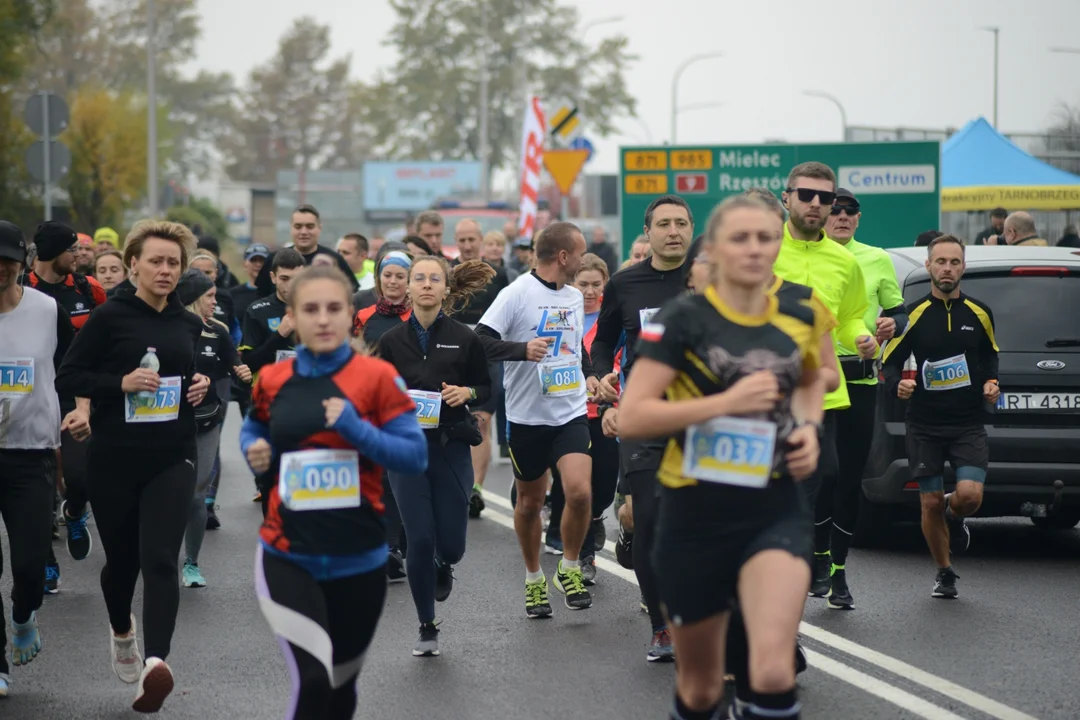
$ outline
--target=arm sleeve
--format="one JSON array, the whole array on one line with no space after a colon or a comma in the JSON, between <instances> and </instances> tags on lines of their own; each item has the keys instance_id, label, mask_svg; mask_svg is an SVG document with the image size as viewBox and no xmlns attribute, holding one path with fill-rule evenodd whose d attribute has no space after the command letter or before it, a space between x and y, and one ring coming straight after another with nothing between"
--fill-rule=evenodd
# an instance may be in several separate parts
<instances>
[{"instance_id":1,"label":"arm sleeve","mask_svg":"<svg viewBox=\"0 0 1080 720\"><path fill-rule=\"evenodd\" d=\"M57 343L53 359L54 370L58 371L66 354L74 339L75 333L68 312L57 302L57 320L56 333Z\"/></svg>"},{"instance_id":2,"label":"arm sleeve","mask_svg":"<svg viewBox=\"0 0 1080 720\"><path fill-rule=\"evenodd\" d=\"M996 335L993 314L989 307L984 307L989 323L989 332L984 333L980 355L981 353L983 360L983 367L986 374L984 381L989 380L997 380L999 375L999 349L996 343Z\"/></svg>"},{"instance_id":3,"label":"arm sleeve","mask_svg":"<svg viewBox=\"0 0 1080 720\"><path fill-rule=\"evenodd\" d=\"M346 408L333 428L366 457L376 464L388 470L403 474L418 474L426 471L428 456L426 439L414 415L400 415L379 428L358 416L351 403L347 403Z\"/></svg>"},{"instance_id":4,"label":"arm sleeve","mask_svg":"<svg viewBox=\"0 0 1080 720\"><path fill-rule=\"evenodd\" d=\"M613 280L609 280L604 291L600 313L596 322L596 330L591 348L590 357L596 376L604 377L614 371L616 349L623 331L620 307L615 285Z\"/></svg>"},{"instance_id":5,"label":"arm sleeve","mask_svg":"<svg viewBox=\"0 0 1080 720\"><path fill-rule=\"evenodd\" d=\"M881 316L893 318L896 324L896 329L894 335L900 335L905 331L909 321L909 317L905 306L901 304L897 306L889 308L883 308Z\"/></svg>"},{"instance_id":6,"label":"arm sleeve","mask_svg":"<svg viewBox=\"0 0 1080 720\"><path fill-rule=\"evenodd\" d=\"M902 293L899 287L891 260L886 257L881 262L881 279L878 289L878 301L881 307L883 316L893 318L896 323L896 335L902 334L908 324L908 317Z\"/></svg>"},{"instance_id":7,"label":"arm sleeve","mask_svg":"<svg viewBox=\"0 0 1080 720\"><path fill-rule=\"evenodd\" d=\"M469 401L471 405L480 406L487 402L491 397L491 376L488 370L488 363L482 342L471 331L470 334L474 336L470 338L469 346L468 375L465 386L473 388L476 394L476 400Z\"/></svg>"},{"instance_id":8,"label":"arm sleeve","mask_svg":"<svg viewBox=\"0 0 1080 720\"><path fill-rule=\"evenodd\" d=\"M679 312L685 312L682 302L673 302L665 305L642 331L639 337L637 349L638 356L654 360L677 370L682 369L685 363L685 347L679 326Z\"/></svg>"},{"instance_id":9,"label":"arm sleeve","mask_svg":"<svg viewBox=\"0 0 1080 720\"><path fill-rule=\"evenodd\" d=\"M510 342L502 340L500 333L482 323L476 326L476 331L488 360L493 361L526 361L527 343Z\"/></svg>"},{"instance_id":10,"label":"arm sleeve","mask_svg":"<svg viewBox=\"0 0 1080 720\"><path fill-rule=\"evenodd\" d=\"M857 348L857 337L875 334L865 327L864 317L869 306L864 277L857 263L852 257L851 272L839 305L836 319L839 324L837 331L837 339L841 346L852 348Z\"/></svg>"},{"instance_id":11,"label":"arm sleeve","mask_svg":"<svg viewBox=\"0 0 1080 720\"><path fill-rule=\"evenodd\" d=\"M254 412L251 412L245 419L240 430L240 444L241 450L246 462L247 454L248 449L259 439L263 439L269 443L270 438L268 425L254 418ZM258 475L252 468L252 473Z\"/></svg>"},{"instance_id":12,"label":"arm sleeve","mask_svg":"<svg viewBox=\"0 0 1080 720\"><path fill-rule=\"evenodd\" d=\"M583 340L581 347L581 362L583 377L587 378L592 377L595 375L594 367L591 358L590 353Z\"/></svg>"},{"instance_id":13,"label":"arm sleeve","mask_svg":"<svg viewBox=\"0 0 1080 720\"><path fill-rule=\"evenodd\" d=\"M888 342L883 353L882 360L886 391L891 396L895 396L901 379L904 366L910 354L909 334L911 329L910 324L903 334L894 338Z\"/></svg>"},{"instance_id":14,"label":"arm sleeve","mask_svg":"<svg viewBox=\"0 0 1080 720\"><path fill-rule=\"evenodd\" d=\"M108 325L108 315L99 311L92 313L80 332L74 338L57 372L56 389L59 395L98 398L111 392L120 393L123 375L104 373L97 370L100 360L107 354L110 343L110 333Z\"/></svg>"}]
</instances>

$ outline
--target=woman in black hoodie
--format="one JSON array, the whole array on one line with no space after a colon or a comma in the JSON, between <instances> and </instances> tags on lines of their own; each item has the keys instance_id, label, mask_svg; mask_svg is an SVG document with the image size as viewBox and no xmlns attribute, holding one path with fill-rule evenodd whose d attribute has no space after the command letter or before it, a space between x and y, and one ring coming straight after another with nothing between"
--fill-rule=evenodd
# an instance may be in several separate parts
<instances>
[{"instance_id":1,"label":"woman in black hoodie","mask_svg":"<svg viewBox=\"0 0 1080 720\"><path fill-rule=\"evenodd\" d=\"M203 323L185 309L174 292L196 240L187 228L171 222L142 221L133 228L126 241L123 260L134 282L134 290L121 289L94 313L70 348L58 372L56 384L60 394L90 395L92 410L87 466L89 496L107 561L100 578L111 627L112 668L123 682L139 684L133 707L138 712L157 712L174 685L167 663L179 602L178 560L196 480L195 406L202 402L210 386L209 379L195 372L195 348ZM140 655L131 603L140 568L143 572L146 664Z\"/></svg>"}]
</instances>

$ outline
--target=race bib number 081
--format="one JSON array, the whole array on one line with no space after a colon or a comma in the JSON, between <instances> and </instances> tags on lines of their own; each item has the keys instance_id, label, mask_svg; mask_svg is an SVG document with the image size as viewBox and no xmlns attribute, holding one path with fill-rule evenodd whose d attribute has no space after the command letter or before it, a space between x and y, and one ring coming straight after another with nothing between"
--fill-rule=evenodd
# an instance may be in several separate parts
<instances>
[{"instance_id":1,"label":"race bib number 081","mask_svg":"<svg viewBox=\"0 0 1080 720\"><path fill-rule=\"evenodd\" d=\"M581 386L581 372L580 363L575 355L562 360L542 363L539 367L542 395L550 398L576 395L579 391Z\"/></svg>"}]
</instances>

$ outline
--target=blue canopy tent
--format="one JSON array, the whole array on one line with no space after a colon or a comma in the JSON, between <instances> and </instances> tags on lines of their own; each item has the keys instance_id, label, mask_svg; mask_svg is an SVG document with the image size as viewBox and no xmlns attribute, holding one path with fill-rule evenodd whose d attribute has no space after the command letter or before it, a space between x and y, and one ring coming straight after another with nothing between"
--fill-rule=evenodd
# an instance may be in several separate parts
<instances>
[{"instance_id":1,"label":"blue canopy tent","mask_svg":"<svg viewBox=\"0 0 1080 720\"><path fill-rule=\"evenodd\" d=\"M1033 157L1015 145L981 117L972 121L942 144L941 173L942 212L989 210L1001 206L1014 210L1036 210L1059 211L1080 209L1080 177L1059 169Z\"/></svg>"}]
</instances>

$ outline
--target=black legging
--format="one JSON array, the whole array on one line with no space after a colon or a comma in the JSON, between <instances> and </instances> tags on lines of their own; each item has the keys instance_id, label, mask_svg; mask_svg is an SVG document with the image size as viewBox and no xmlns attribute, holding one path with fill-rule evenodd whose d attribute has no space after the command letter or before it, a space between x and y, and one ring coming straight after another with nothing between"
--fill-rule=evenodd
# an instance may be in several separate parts
<instances>
[{"instance_id":1,"label":"black legging","mask_svg":"<svg viewBox=\"0 0 1080 720\"><path fill-rule=\"evenodd\" d=\"M619 443L613 438L608 438L603 434L601 418L591 418L589 422L591 441L590 454L592 461L591 489L592 493L592 519L600 518L605 510L612 504L619 476ZM550 527L560 528L562 515L565 505L565 497L558 472L553 470L552 474ZM591 523L581 549L582 556L592 555L591 549L596 544Z\"/></svg>"},{"instance_id":2,"label":"black legging","mask_svg":"<svg viewBox=\"0 0 1080 720\"><path fill-rule=\"evenodd\" d=\"M112 628L118 635L130 631L131 604L136 584L141 570L144 584L143 623L146 657L166 658L169 654L179 603L178 558L185 532L196 481L196 453L194 442L189 448L160 450L101 447L91 439L88 454L88 487L90 500L106 559L100 581Z\"/></svg>"},{"instance_id":3,"label":"black legging","mask_svg":"<svg viewBox=\"0 0 1080 720\"><path fill-rule=\"evenodd\" d=\"M286 720L344 720L354 717L357 701L356 680L380 617L387 591L386 569L381 566L371 572L318 582L308 571L287 559L267 552L260 546L256 558L256 588L262 612L277 637L289 669L292 686L292 698Z\"/></svg>"},{"instance_id":4,"label":"black legging","mask_svg":"<svg viewBox=\"0 0 1080 720\"><path fill-rule=\"evenodd\" d=\"M841 566L845 564L852 537L857 523L862 480L873 437L877 390L876 385L847 384L851 408L835 411L836 448L838 463L838 469L829 498L821 498L832 502L823 509L822 502L818 502L818 520L824 520L826 524L817 526L817 546L820 552L825 547L831 547L832 563ZM831 527L827 522L831 516Z\"/></svg>"},{"instance_id":5,"label":"black legging","mask_svg":"<svg viewBox=\"0 0 1080 720\"><path fill-rule=\"evenodd\" d=\"M68 515L77 519L85 510L88 502L87 479L87 454L88 442L81 442L74 439L70 432L64 431L61 435L61 464L64 481Z\"/></svg>"},{"instance_id":6,"label":"black legging","mask_svg":"<svg viewBox=\"0 0 1080 720\"><path fill-rule=\"evenodd\" d=\"M803 482L803 486L814 513L815 533L815 552L826 552L829 548L830 533L833 513L833 502L839 468L837 453L837 435L836 431L837 411L825 411L824 420L824 432L821 442L818 468L812 477Z\"/></svg>"}]
</instances>

